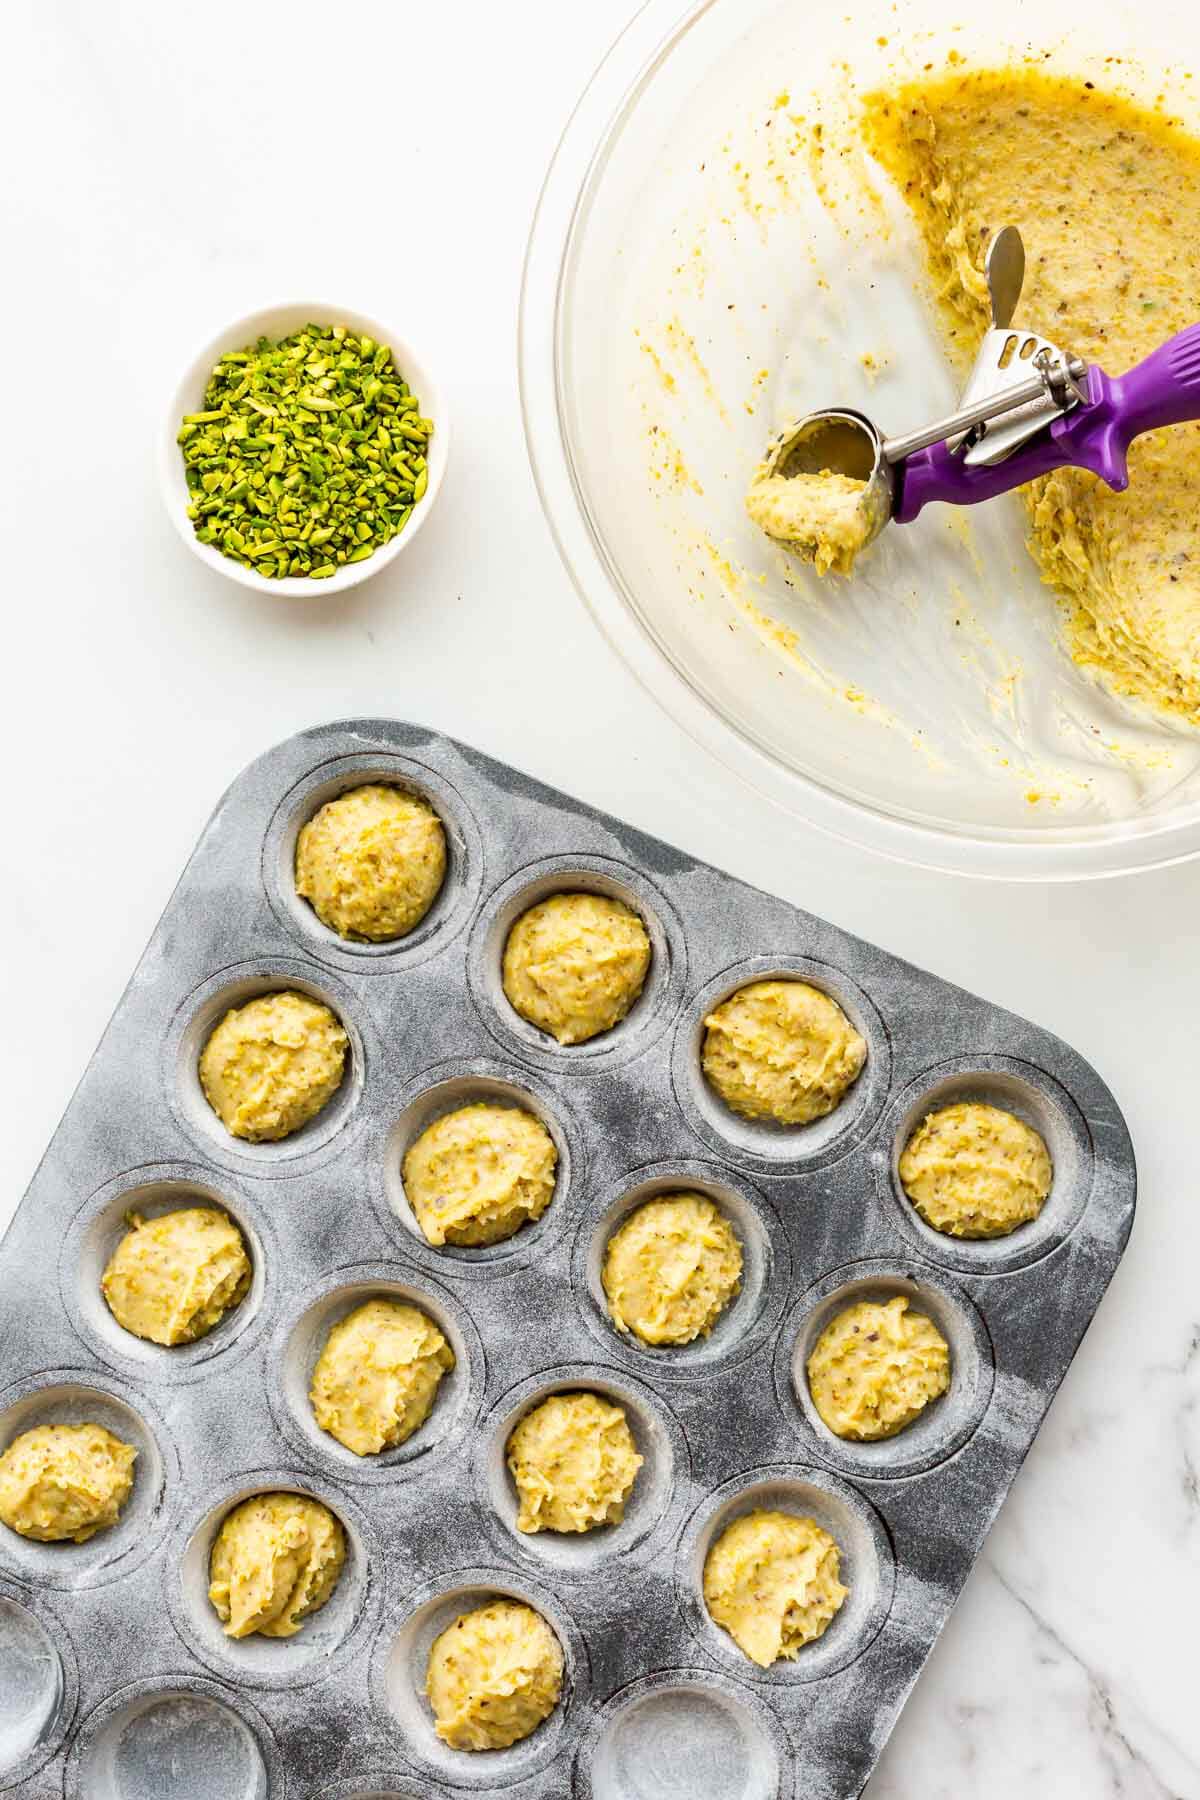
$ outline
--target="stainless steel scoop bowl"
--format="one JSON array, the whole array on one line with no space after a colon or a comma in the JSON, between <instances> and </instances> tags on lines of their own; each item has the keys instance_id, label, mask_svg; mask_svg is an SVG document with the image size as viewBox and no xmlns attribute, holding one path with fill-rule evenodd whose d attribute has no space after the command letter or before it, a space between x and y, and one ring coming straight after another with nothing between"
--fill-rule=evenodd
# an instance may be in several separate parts
<instances>
[{"instance_id":1,"label":"stainless steel scoop bowl","mask_svg":"<svg viewBox=\"0 0 1200 1800\"><path fill-rule=\"evenodd\" d=\"M803 474L819 475L830 472L866 482L860 503L869 523L869 534L864 542L872 542L893 516L895 500L895 476L882 435L867 416L847 407L808 414L784 430L769 446L765 462L766 473L787 478Z\"/></svg>"}]
</instances>

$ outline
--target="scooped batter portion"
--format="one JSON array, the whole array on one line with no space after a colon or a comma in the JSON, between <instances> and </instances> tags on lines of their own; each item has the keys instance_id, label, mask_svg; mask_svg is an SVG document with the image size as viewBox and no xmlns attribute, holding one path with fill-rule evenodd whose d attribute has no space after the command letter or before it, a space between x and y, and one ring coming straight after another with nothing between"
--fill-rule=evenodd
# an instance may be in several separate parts
<instances>
[{"instance_id":1,"label":"scooped batter portion","mask_svg":"<svg viewBox=\"0 0 1200 1800\"><path fill-rule=\"evenodd\" d=\"M759 465L746 498L746 510L756 526L804 560L812 563L818 576L830 573L849 575L856 557L871 537L871 523L863 503L867 482L828 470L790 475L769 472L768 464Z\"/></svg>"},{"instance_id":2,"label":"scooped batter portion","mask_svg":"<svg viewBox=\"0 0 1200 1800\"><path fill-rule=\"evenodd\" d=\"M526 1414L511 1432L506 1448L507 1464L521 1501L516 1529L531 1534L544 1530L577 1534L622 1521L625 1504L644 1460L636 1448L623 1407L598 1395L588 1393L552 1394Z\"/></svg>"},{"instance_id":3,"label":"scooped batter portion","mask_svg":"<svg viewBox=\"0 0 1200 1800\"><path fill-rule=\"evenodd\" d=\"M562 1649L553 1630L535 1609L518 1602L499 1600L461 1615L433 1641L427 1664L426 1691L434 1713L437 1735L452 1749L467 1751L501 1750L529 1736L553 1712L561 1693L564 1665Z\"/></svg>"},{"instance_id":4,"label":"scooped batter portion","mask_svg":"<svg viewBox=\"0 0 1200 1800\"><path fill-rule=\"evenodd\" d=\"M608 1241L602 1271L602 1281L611 1317L618 1329L651 1346L684 1345L708 1333L739 1290L743 1265L742 1246L728 1218L709 1197L698 1193L682 1192L653 1198L635 1209Z\"/></svg>"},{"instance_id":5,"label":"scooped batter portion","mask_svg":"<svg viewBox=\"0 0 1200 1800\"><path fill-rule=\"evenodd\" d=\"M404 1190L425 1238L433 1245L485 1246L509 1238L524 1225L539 1219L553 1199L558 1157L551 1135L539 1119L518 1107L476 1102L436 1119L413 1143L403 1161Z\"/></svg>"},{"instance_id":6,"label":"scooped batter portion","mask_svg":"<svg viewBox=\"0 0 1200 1800\"><path fill-rule=\"evenodd\" d=\"M115 1525L133 1486L136 1449L97 1424L85 1423L39 1425L17 1436L0 1455L0 1521L25 1538L48 1543L71 1541L81 1545L100 1531Z\"/></svg>"},{"instance_id":7,"label":"scooped batter portion","mask_svg":"<svg viewBox=\"0 0 1200 1800\"><path fill-rule=\"evenodd\" d=\"M907 1298L898 1295L885 1303L862 1301L843 1310L824 1328L807 1361L807 1377L814 1406L827 1427L841 1439L873 1441L893 1436L912 1423L931 1402L946 1392L950 1382L950 1353L945 1339L929 1317L910 1310Z\"/></svg>"},{"instance_id":8,"label":"scooped batter portion","mask_svg":"<svg viewBox=\"0 0 1200 1800\"><path fill-rule=\"evenodd\" d=\"M309 1396L318 1425L357 1456L370 1456L404 1443L427 1419L444 1374L454 1366L454 1354L442 1333L425 1312L406 1302L377 1297L357 1307L331 1328L314 1369Z\"/></svg>"},{"instance_id":9,"label":"scooped batter portion","mask_svg":"<svg viewBox=\"0 0 1200 1800\"><path fill-rule=\"evenodd\" d=\"M725 1629L749 1659L764 1669L780 1659L794 1659L804 1646L823 1635L850 1592L839 1580L840 1558L836 1541L811 1518L762 1509L736 1519L712 1545L706 1558L703 1577L704 1600L713 1620Z\"/></svg>"},{"instance_id":10,"label":"scooped batter portion","mask_svg":"<svg viewBox=\"0 0 1200 1800\"><path fill-rule=\"evenodd\" d=\"M1024 236L1028 266L1018 321L1117 375L1200 316L1200 144L1164 116L1086 83L1019 66L1007 69L955 70L866 102L866 131L871 148L901 187L920 229L951 352L965 367L989 321L982 266L990 237L1001 224L1014 223ZM1200 423L1187 423L1141 437L1130 449L1130 489L1118 495L1090 473L1064 469L1021 490L1031 518L1030 550L1064 603L1068 646L1075 661L1098 672L1114 690L1200 723Z\"/></svg>"},{"instance_id":11,"label":"scooped batter portion","mask_svg":"<svg viewBox=\"0 0 1200 1800\"><path fill-rule=\"evenodd\" d=\"M149 1219L130 1213L128 1232L111 1256L101 1278L101 1290L113 1316L123 1328L142 1339L165 1346L188 1344L206 1335L247 1295L253 1269L240 1230L226 1214L214 1207L188 1207Z\"/></svg>"},{"instance_id":12,"label":"scooped batter portion","mask_svg":"<svg viewBox=\"0 0 1200 1800\"><path fill-rule=\"evenodd\" d=\"M227 1012L209 1036L199 1059L199 1079L210 1105L233 1136L255 1142L283 1139L311 1121L335 1095L344 1075L349 1039L332 1010L301 992L283 991L265 994Z\"/></svg>"},{"instance_id":13,"label":"scooped batter portion","mask_svg":"<svg viewBox=\"0 0 1200 1800\"><path fill-rule=\"evenodd\" d=\"M960 1102L931 1112L910 1138L898 1162L901 1184L922 1217L936 1230L959 1238L978 1239L1004 1236L1038 1216L1052 1187L1053 1171L1050 1154L1039 1132L1008 1111L980 1102Z\"/></svg>"},{"instance_id":14,"label":"scooped batter portion","mask_svg":"<svg viewBox=\"0 0 1200 1800\"><path fill-rule=\"evenodd\" d=\"M394 787L368 783L327 802L300 830L295 853L296 892L310 902L322 923L345 938L379 943L408 935L424 917L441 889L446 869L445 833L440 819L426 801Z\"/></svg>"},{"instance_id":15,"label":"scooped batter portion","mask_svg":"<svg viewBox=\"0 0 1200 1800\"><path fill-rule=\"evenodd\" d=\"M860 1073L866 1060L868 1046L833 998L801 980L774 979L754 982L736 991L706 1018L701 1062L706 1079L731 1110L751 1119L769 1119L788 1125L808 1123L833 1111Z\"/></svg>"},{"instance_id":16,"label":"scooped batter portion","mask_svg":"<svg viewBox=\"0 0 1200 1800\"><path fill-rule=\"evenodd\" d=\"M328 1603L346 1560L345 1532L334 1514L320 1502L298 1493L276 1492L252 1496L235 1507L223 1521L211 1551L209 1599L224 1626L225 1635L238 1640L256 1633L271 1638L290 1638L300 1629L301 1621Z\"/></svg>"},{"instance_id":17,"label":"scooped batter portion","mask_svg":"<svg viewBox=\"0 0 1200 1800\"><path fill-rule=\"evenodd\" d=\"M623 902L598 893L557 893L529 908L512 926L505 945L502 967L503 990L518 1014L563 1045L578 1045L612 1028L624 1018L642 991L651 958L651 943L643 920Z\"/></svg>"}]
</instances>

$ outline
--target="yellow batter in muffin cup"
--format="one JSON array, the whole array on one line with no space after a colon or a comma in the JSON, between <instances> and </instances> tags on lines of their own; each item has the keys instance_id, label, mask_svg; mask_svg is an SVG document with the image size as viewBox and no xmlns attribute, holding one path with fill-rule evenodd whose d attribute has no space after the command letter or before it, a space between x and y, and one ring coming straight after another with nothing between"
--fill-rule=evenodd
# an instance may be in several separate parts
<instances>
[{"instance_id":1,"label":"yellow batter in muffin cup","mask_svg":"<svg viewBox=\"0 0 1200 1800\"><path fill-rule=\"evenodd\" d=\"M531 907L512 925L503 952L502 975L504 993L517 1014L565 1046L581 1044L611 1029L624 1019L641 993L651 962L651 941L642 919L621 900L590 892L557 893Z\"/></svg>"},{"instance_id":2,"label":"yellow batter in muffin cup","mask_svg":"<svg viewBox=\"0 0 1200 1800\"><path fill-rule=\"evenodd\" d=\"M833 1433L843 1439L866 1442L892 1437L914 1422L929 1404L948 1390L951 1372L949 1346L931 1319L910 1307L906 1296L896 1296L885 1302L861 1301L844 1308L826 1325L809 1355L806 1370L810 1394L818 1415Z\"/></svg>"},{"instance_id":3,"label":"yellow batter in muffin cup","mask_svg":"<svg viewBox=\"0 0 1200 1800\"><path fill-rule=\"evenodd\" d=\"M743 1248L732 1225L714 1201L700 1193L684 1192L656 1196L635 1208L608 1241L602 1268L602 1282L611 1318L619 1330L651 1346L684 1345L708 1334L739 1291L743 1266Z\"/></svg>"},{"instance_id":4,"label":"yellow batter in muffin cup","mask_svg":"<svg viewBox=\"0 0 1200 1800\"><path fill-rule=\"evenodd\" d=\"M145 1340L165 1346L184 1345L202 1338L245 1298L252 1280L252 1267L241 1232L225 1213L210 1205L180 1209L150 1218L129 1214L129 1230L111 1256L101 1277L101 1290L112 1315L124 1329Z\"/></svg>"},{"instance_id":5,"label":"yellow batter in muffin cup","mask_svg":"<svg viewBox=\"0 0 1200 1800\"><path fill-rule=\"evenodd\" d=\"M520 1498L517 1530L530 1534L539 1532L580 1533L620 1522L642 1463L623 1407L599 1394L583 1392L550 1395L525 1414L513 1429L506 1444L506 1462Z\"/></svg>"},{"instance_id":6,"label":"yellow batter in muffin cup","mask_svg":"<svg viewBox=\"0 0 1200 1800\"><path fill-rule=\"evenodd\" d=\"M433 1121L410 1147L403 1160L403 1188L423 1235L431 1245L486 1246L508 1239L525 1225L540 1219L554 1196L558 1157L551 1134L537 1117L521 1108L481 1102L466 1105Z\"/></svg>"},{"instance_id":7,"label":"yellow batter in muffin cup","mask_svg":"<svg viewBox=\"0 0 1200 1800\"><path fill-rule=\"evenodd\" d=\"M211 1549L209 1599L229 1638L241 1639L256 1633L273 1639L295 1636L305 1619L329 1602L341 1574L347 1553L344 1529L328 1507L306 1495L280 1491L253 1495L234 1507L222 1523Z\"/></svg>"},{"instance_id":8,"label":"yellow batter in muffin cup","mask_svg":"<svg viewBox=\"0 0 1200 1800\"><path fill-rule=\"evenodd\" d=\"M837 1107L864 1068L868 1046L836 1001L809 983L796 979L773 978L750 983L735 991L706 1017L701 1059L704 1078L730 1109L745 1118L798 1126L825 1116Z\"/></svg>"},{"instance_id":9,"label":"yellow batter in muffin cup","mask_svg":"<svg viewBox=\"0 0 1200 1800\"><path fill-rule=\"evenodd\" d=\"M713 1620L729 1634L747 1658L764 1669L781 1659L791 1660L826 1631L850 1592L840 1581L840 1554L835 1540L811 1518L773 1510L757 1510L734 1520L712 1545L706 1557L703 1575L704 1602Z\"/></svg>"},{"instance_id":10,"label":"yellow batter in muffin cup","mask_svg":"<svg viewBox=\"0 0 1200 1800\"><path fill-rule=\"evenodd\" d=\"M433 1407L442 1378L455 1364L454 1354L441 1331L423 1311L408 1302L381 1297L364 1301L330 1329L313 1371L309 1395L317 1425L356 1455L363 1458L403 1444L422 1426Z\"/></svg>"},{"instance_id":11,"label":"yellow batter in muffin cup","mask_svg":"<svg viewBox=\"0 0 1200 1800\"><path fill-rule=\"evenodd\" d=\"M530 1736L555 1709L562 1691L564 1660L559 1640L544 1618L528 1605L503 1598L458 1616L434 1641L428 1657L426 1687L439 1739L455 1750L482 1751L504 1749Z\"/></svg>"},{"instance_id":12,"label":"yellow batter in muffin cup","mask_svg":"<svg viewBox=\"0 0 1200 1800\"><path fill-rule=\"evenodd\" d=\"M1003 1237L1037 1218L1051 1190L1054 1169L1044 1139L1032 1126L1008 1111L983 1102L964 1101L931 1111L909 1139L897 1165L902 1186L921 1217L935 1230L964 1240Z\"/></svg>"},{"instance_id":13,"label":"yellow batter in muffin cup","mask_svg":"<svg viewBox=\"0 0 1200 1800\"><path fill-rule=\"evenodd\" d=\"M347 939L378 943L403 938L421 922L439 894L446 874L446 836L439 816L425 800L394 787L370 782L328 801L300 830L295 851L295 888L327 927Z\"/></svg>"},{"instance_id":14,"label":"yellow batter in muffin cup","mask_svg":"<svg viewBox=\"0 0 1200 1800\"><path fill-rule=\"evenodd\" d=\"M207 1101L232 1136L252 1142L278 1141L301 1129L326 1107L341 1085L349 1051L349 1038L331 1008L300 991L269 992L227 1011L207 1039L199 1058L198 1075Z\"/></svg>"},{"instance_id":15,"label":"yellow batter in muffin cup","mask_svg":"<svg viewBox=\"0 0 1200 1800\"><path fill-rule=\"evenodd\" d=\"M116 1524L133 1487L136 1449L94 1423L38 1425L16 1437L0 1455L0 1522L25 1538L45 1543L83 1542Z\"/></svg>"}]
</instances>

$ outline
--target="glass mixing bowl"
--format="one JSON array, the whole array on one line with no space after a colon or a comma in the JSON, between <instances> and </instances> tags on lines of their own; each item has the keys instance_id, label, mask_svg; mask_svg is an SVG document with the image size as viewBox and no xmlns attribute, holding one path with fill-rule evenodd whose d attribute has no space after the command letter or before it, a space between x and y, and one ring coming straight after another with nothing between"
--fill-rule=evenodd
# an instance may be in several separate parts
<instances>
[{"instance_id":1,"label":"glass mixing bowl","mask_svg":"<svg viewBox=\"0 0 1200 1800\"><path fill-rule=\"evenodd\" d=\"M679 19L678 0L649 0L599 69L567 127L543 191L529 246L521 308L521 383L528 444L547 515L575 584L611 643L682 726L758 789L823 829L897 857L957 872L1032 880L1108 875L1179 861L1200 851L1200 735L1122 705L1070 661L1060 638L1056 603L1023 546L1023 510L1011 496L968 511L933 507L911 526L890 526L851 581L820 582L757 534L744 515L743 491L771 432L819 405L849 403L895 434L951 410L956 390L937 336L915 233L904 208L863 152L854 123L857 94L953 56L994 63L1034 50L1052 66L1148 97L1165 90L1174 109L1200 131L1185 56L1200 49L1200 16L1192 0L1143 0L1135 12L1073 0L1022 0L970 13L938 0L857 0L853 12L811 0L708 0Z\"/></svg>"}]
</instances>

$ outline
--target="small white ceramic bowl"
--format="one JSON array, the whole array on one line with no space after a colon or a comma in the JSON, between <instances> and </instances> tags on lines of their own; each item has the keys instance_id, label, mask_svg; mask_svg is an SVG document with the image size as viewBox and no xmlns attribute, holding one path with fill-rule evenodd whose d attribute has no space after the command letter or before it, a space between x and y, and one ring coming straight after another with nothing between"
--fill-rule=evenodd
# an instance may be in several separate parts
<instances>
[{"instance_id":1,"label":"small white ceramic bowl","mask_svg":"<svg viewBox=\"0 0 1200 1800\"><path fill-rule=\"evenodd\" d=\"M208 567L248 588L282 598L321 598L349 588L380 572L414 539L436 501L447 464L450 430L445 398L427 366L397 333L381 321L358 311L322 301L271 305L235 320L193 358L177 387L164 422L159 449L159 483L168 513L185 545ZM420 404L422 415L433 420L434 428L429 447L427 489L402 531L363 561L343 565L333 576L268 579L215 547L198 541L187 513L190 498L177 435L183 415L202 410L204 392L216 362L223 352L253 345L261 335L277 342L309 322L343 325L390 347L395 365Z\"/></svg>"}]
</instances>

